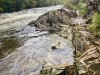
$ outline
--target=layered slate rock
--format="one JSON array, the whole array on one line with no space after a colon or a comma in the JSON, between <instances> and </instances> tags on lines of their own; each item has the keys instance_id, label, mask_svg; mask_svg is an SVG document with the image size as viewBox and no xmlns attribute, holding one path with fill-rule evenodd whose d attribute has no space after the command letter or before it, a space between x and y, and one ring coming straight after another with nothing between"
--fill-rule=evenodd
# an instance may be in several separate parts
<instances>
[{"instance_id":1,"label":"layered slate rock","mask_svg":"<svg viewBox=\"0 0 100 75\"><path fill-rule=\"evenodd\" d=\"M72 35L72 41L77 53L76 54L76 59L79 59L77 61L77 65L79 72L80 75L99 75L100 73L100 37L96 35L95 35L92 33L88 31L87 31L86 27L85 27L79 26L81 27L69 27L72 28L69 34L70 35ZM67 36L68 38L71 36Z\"/></svg>"},{"instance_id":2,"label":"layered slate rock","mask_svg":"<svg viewBox=\"0 0 100 75\"><path fill-rule=\"evenodd\" d=\"M82 75L99 75L100 73L100 36L94 34L88 31L86 26L79 25L81 26L74 26L76 27L72 26L65 26L61 32L59 34L60 36L68 39L72 41L73 45L74 46L76 50L76 54L74 55L76 55L76 59L78 59L76 64L77 64L79 74Z\"/></svg>"},{"instance_id":3,"label":"layered slate rock","mask_svg":"<svg viewBox=\"0 0 100 75\"><path fill-rule=\"evenodd\" d=\"M72 23L71 18L73 18L77 16L78 15L74 12L67 9L61 8L63 9L54 10L46 13L40 16L36 21L31 21L33 22L29 23L29 25L37 27L42 30L60 30L60 25L63 24L67 25Z\"/></svg>"},{"instance_id":4,"label":"layered slate rock","mask_svg":"<svg viewBox=\"0 0 100 75\"><path fill-rule=\"evenodd\" d=\"M91 37L87 37L89 38L87 42L88 42L86 46L87 46L87 48L85 52L80 56L80 62L86 67L85 71L87 71L81 75L99 75L100 73L100 38L98 38L94 36Z\"/></svg>"}]
</instances>

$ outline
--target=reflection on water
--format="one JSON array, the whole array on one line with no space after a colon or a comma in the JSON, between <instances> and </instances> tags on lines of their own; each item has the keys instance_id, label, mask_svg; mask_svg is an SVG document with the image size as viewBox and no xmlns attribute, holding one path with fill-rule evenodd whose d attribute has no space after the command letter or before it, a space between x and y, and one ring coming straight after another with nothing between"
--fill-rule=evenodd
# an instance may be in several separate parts
<instances>
[{"instance_id":1,"label":"reflection on water","mask_svg":"<svg viewBox=\"0 0 100 75\"><path fill-rule=\"evenodd\" d=\"M7 56L7 55L11 53L17 48L20 46L18 38L15 36L11 36L10 34L11 34L13 33L8 33L9 35L8 36L6 35L5 37L4 34L8 34L6 33L8 32L4 32L0 34L3 36L1 36L0 41L0 59Z\"/></svg>"}]
</instances>

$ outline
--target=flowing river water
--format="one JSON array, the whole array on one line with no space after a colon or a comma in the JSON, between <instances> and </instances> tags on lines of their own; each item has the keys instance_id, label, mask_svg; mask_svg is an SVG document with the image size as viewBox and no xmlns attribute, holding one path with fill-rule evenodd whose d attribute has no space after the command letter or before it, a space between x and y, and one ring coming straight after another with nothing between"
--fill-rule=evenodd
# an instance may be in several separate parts
<instances>
[{"instance_id":1,"label":"flowing river water","mask_svg":"<svg viewBox=\"0 0 100 75\"><path fill-rule=\"evenodd\" d=\"M63 7L62 5L57 5L59 6L53 6L41 8L36 8L25 10L20 11L18 12L8 13L0 14L0 75L35 75L39 74L43 66L46 67L53 67L60 68L64 66L72 65L74 61L73 54L74 49L70 40L65 39L57 34L49 34L49 32L47 31L37 31L36 32L35 27L30 26L27 24L33 20L36 20L39 16L51 10L54 10L59 9ZM52 46L57 46L57 49L52 49Z\"/></svg>"}]
</instances>

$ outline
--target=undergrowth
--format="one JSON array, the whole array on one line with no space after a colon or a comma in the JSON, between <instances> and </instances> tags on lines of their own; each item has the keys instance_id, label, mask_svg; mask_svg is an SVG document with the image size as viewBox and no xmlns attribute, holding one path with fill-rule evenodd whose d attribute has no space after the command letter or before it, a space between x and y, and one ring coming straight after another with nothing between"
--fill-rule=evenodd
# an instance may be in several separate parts
<instances>
[{"instance_id":1,"label":"undergrowth","mask_svg":"<svg viewBox=\"0 0 100 75\"><path fill-rule=\"evenodd\" d=\"M99 13L95 13L92 20L92 25L89 25L87 28L88 30L95 34L100 35L100 14Z\"/></svg>"}]
</instances>

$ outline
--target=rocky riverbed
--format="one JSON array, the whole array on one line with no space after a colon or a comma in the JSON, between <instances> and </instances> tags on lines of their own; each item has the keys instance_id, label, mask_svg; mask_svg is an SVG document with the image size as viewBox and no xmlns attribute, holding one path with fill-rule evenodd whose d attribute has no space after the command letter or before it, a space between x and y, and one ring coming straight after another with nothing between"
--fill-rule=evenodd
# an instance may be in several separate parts
<instances>
[{"instance_id":1,"label":"rocky riverbed","mask_svg":"<svg viewBox=\"0 0 100 75\"><path fill-rule=\"evenodd\" d=\"M5 32L1 32L0 37L1 35L0 44L0 49L5 52L4 53L3 55L6 55L5 58L0 59L0 74L3 75L36 75L41 73L41 74L68 75L99 75L100 73L100 37L97 35L92 34L92 33L87 30L87 24L85 24L85 20L80 17L79 16L78 18L76 13L72 11L61 7L61 9L57 9L52 11L47 12L44 14L38 17L38 19L32 21L32 18L29 24L27 25L11 29L10 30L10 31ZM14 53L12 50L11 53L8 55L7 56L5 50L11 50L9 49L14 49ZM11 42L12 45L7 44L7 42ZM15 47L12 46L14 45Z\"/></svg>"}]
</instances>

